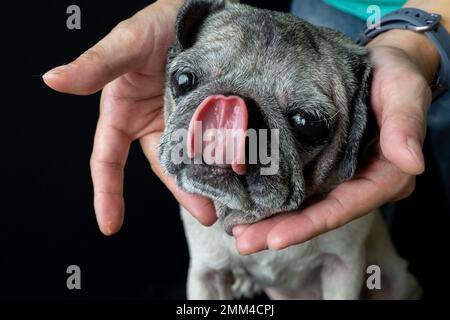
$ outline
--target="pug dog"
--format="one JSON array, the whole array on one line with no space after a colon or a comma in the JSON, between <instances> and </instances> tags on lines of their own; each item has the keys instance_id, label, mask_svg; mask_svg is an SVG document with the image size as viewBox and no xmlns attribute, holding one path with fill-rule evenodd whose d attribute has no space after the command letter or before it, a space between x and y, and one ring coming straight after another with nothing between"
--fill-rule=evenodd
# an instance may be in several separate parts
<instances>
[{"instance_id":1,"label":"pug dog","mask_svg":"<svg viewBox=\"0 0 450 320\"><path fill-rule=\"evenodd\" d=\"M236 249L234 239L230 234L234 225L253 223L279 213L298 209L307 200L330 191L336 185L351 178L355 172L370 118L367 103L371 74L367 51L337 31L312 25L289 14L254 8L246 5L222 0L188 0L180 10L176 23L176 41L169 50L166 69L165 114L165 128L159 147L159 160L165 170L183 190L208 197L214 201L218 222L211 227L203 227L182 207L181 212L191 257L187 285L188 299L228 299L253 296L263 290L273 299L359 299L364 291L367 265L377 265L382 273L381 287L365 293L367 298L396 299L419 298L420 289L415 279L407 270L407 263L396 253L380 213L374 212L306 242L277 251L265 251L242 257Z\"/></svg>"}]
</instances>

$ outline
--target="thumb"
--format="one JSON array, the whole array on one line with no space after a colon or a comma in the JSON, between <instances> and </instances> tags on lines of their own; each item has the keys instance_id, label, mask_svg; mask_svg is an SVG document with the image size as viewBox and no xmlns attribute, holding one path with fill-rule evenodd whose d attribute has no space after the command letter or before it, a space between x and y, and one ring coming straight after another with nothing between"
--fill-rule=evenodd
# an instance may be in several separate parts
<instances>
[{"instance_id":1,"label":"thumb","mask_svg":"<svg viewBox=\"0 0 450 320\"><path fill-rule=\"evenodd\" d=\"M385 96L382 100L382 109L380 140L381 149L384 156L401 170L406 173L414 175L420 174L424 171L425 165L422 150L422 146L426 132L426 113L431 101L431 95L429 87L425 81L410 81L406 82L396 82L396 85L385 92Z\"/></svg>"},{"instance_id":2,"label":"thumb","mask_svg":"<svg viewBox=\"0 0 450 320\"><path fill-rule=\"evenodd\" d=\"M54 68L43 75L43 79L46 84L53 89L62 92L83 95L92 94L102 89L104 85L113 80L122 74L135 68L142 61L141 57L145 52L144 46L152 45L149 40L153 37L146 37L147 33L151 32L151 22L148 27L137 26L133 17L120 23L104 38L91 48L84 53L71 63Z\"/></svg>"}]
</instances>

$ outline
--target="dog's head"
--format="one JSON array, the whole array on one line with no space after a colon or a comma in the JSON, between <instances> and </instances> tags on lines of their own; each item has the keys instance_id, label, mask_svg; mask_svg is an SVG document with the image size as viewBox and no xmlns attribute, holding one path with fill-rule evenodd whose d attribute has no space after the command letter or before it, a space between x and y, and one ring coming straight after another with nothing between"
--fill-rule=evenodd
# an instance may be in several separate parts
<instances>
[{"instance_id":1,"label":"dog's head","mask_svg":"<svg viewBox=\"0 0 450 320\"><path fill-rule=\"evenodd\" d=\"M325 28L317 27L290 15L222 1L193 0L186 3L179 13L176 26L176 41L168 54L165 112L166 125L159 149L159 159L167 173L175 177L179 186L186 191L204 195L214 200L219 215L228 231L234 224L254 222L278 212L297 209L306 197L329 190L335 185L352 177L357 163L359 148L368 117L366 103L370 73L366 49L355 45L341 33Z\"/></svg>"}]
</instances>

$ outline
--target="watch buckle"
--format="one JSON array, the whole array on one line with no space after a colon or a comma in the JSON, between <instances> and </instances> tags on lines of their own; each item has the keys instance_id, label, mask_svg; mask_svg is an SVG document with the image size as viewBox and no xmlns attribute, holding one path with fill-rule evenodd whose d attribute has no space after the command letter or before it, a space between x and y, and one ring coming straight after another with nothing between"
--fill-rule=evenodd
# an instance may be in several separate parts
<instances>
[{"instance_id":1,"label":"watch buckle","mask_svg":"<svg viewBox=\"0 0 450 320\"><path fill-rule=\"evenodd\" d=\"M422 26L415 26L410 24L406 25L405 24L405 29L407 29L416 32L427 32L432 30L436 28L439 23L440 23L441 17L439 14L431 14L431 16L435 19L427 19L426 21L426 25Z\"/></svg>"}]
</instances>

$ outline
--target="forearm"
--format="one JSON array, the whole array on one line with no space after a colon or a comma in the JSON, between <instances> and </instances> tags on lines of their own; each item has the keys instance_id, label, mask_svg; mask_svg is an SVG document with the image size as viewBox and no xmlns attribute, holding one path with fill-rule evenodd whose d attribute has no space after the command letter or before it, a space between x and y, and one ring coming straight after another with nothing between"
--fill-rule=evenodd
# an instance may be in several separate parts
<instances>
[{"instance_id":1,"label":"forearm","mask_svg":"<svg viewBox=\"0 0 450 320\"><path fill-rule=\"evenodd\" d=\"M434 82L440 63L440 59L438 51L434 45L425 34L407 30L390 30L376 37L368 46L369 48L375 46L384 46L395 47L403 50L416 64L430 85ZM448 30L450 30L450 0L410 0L403 6L417 8L432 13L439 13L442 17L441 24Z\"/></svg>"}]
</instances>

